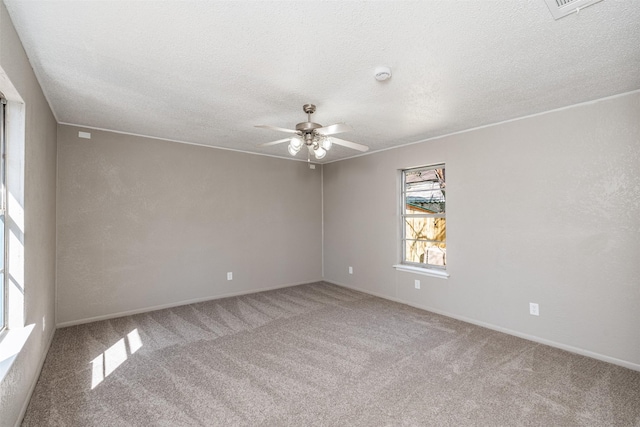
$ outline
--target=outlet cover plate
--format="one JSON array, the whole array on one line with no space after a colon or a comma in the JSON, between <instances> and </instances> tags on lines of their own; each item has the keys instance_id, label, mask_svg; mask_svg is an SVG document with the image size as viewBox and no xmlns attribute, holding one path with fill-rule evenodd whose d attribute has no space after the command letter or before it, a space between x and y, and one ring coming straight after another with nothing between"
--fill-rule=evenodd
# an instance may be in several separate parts
<instances>
[{"instance_id":1,"label":"outlet cover plate","mask_svg":"<svg viewBox=\"0 0 640 427\"><path fill-rule=\"evenodd\" d=\"M539 305L536 303L530 303L530 314L535 316L539 316Z\"/></svg>"}]
</instances>

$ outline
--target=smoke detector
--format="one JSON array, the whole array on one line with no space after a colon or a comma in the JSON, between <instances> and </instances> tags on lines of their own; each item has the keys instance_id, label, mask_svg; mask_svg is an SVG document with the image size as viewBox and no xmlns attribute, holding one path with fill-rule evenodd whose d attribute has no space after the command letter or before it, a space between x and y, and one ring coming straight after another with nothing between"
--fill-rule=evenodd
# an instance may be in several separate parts
<instances>
[{"instance_id":1,"label":"smoke detector","mask_svg":"<svg viewBox=\"0 0 640 427\"><path fill-rule=\"evenodd\" d=\"M390 78L391 76L391 69L388 67L379 67L375 69L375 76L376 80L380 81L384 81Z\"/></svg>"},{"instance_id":2,"label":"smoke detector","mask_svg":"<svg viewBox=\"0 0 640 427\"><path fill-rule=\"evenodd\" d=\"M603 0L544 0L555 20L557 20L563 17L573 13L579 13L580 10L584 8L599 2Z\"/></svg>"}]
</instances>

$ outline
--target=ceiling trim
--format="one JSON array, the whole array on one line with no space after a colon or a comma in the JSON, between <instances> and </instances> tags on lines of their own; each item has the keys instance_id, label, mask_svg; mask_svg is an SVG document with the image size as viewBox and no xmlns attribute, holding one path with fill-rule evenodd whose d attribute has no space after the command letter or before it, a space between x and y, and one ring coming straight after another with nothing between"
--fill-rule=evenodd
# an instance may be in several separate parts
<instances>
[{"instance_id":1,"label":"ceiling trim","mask_svg":"<svg viewBox=\"0 0 640 427\"><path fill-rule=\"evenodd\" d=\"M370 155L422 143L495 126L548 114L565 110L580 106L594 104L599 102L617 98L636 93L640 93L640 89L634 90L597 99L578 103L541 112L519 117L497 122L432 137L396 146L390 147L355 155L349 157L321 162L308 162L314 164L328 164ZM165 138L110 129L65 122L58 122L58 124L119 134L152 139L183 144L248 154L301 162L307 163L306 159L300 159L288 156L282 156L241 150L180 140Z\"/></svg>"},{"instance_id":2,"label":"ceiling trim","mask_svg":"<svg viewBox=\"0 0 640 427\"><path fill-rule=\"evenodd\" d=\"M204 144L180 140L159 137L109 129L64 122L58 122L59 125L71 126L81 128L101 131L144 138L190 145L235 152L254 155L263 156L287 160L297 161L307 163L307 160L297 158L293 158L289 156L282 156L253 152L230 148ZM312 164L322 164L315 162L308 162Z\"/></svg>"},{"instance_id":3,"label":"ceiling trim","mask_svg":"<svg viewBox=\"0 0 640 427\"><path fill-rule=\"evenodd\" d=\"M328 164L342 161L373 154L396 149L413 145L427 142L451 136L491 127L517 121L544 115L569 109L576 107L588 105L637 93L640 93L640 89L635 89L630 91L604 97L593 100L586 101L541 112L515 118L488 124L450 133L431 137L421 140L391 147L385 148L340 159L332 160L322 163L324 164Z\"/></svg>"}]
</instances>

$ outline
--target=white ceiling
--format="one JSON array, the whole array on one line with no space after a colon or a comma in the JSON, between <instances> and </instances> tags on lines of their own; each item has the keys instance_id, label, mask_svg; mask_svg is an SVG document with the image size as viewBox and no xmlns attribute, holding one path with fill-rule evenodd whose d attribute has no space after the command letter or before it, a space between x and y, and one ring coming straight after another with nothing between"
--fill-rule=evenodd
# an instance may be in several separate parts
<instances>
[{"instance_id":1,"label":"white ceiling","mask_svg":"<svg viewBox=\"0 0 640 427\"><path fill-rule=\"evenodd\" d=\"M324 126L343 121L355 129L339 137L370 146L373 151L630 91L640 88L640 0L606 0L557 21L553 18L543 0L465 1L293 1L34 1L4 0L38 78L59 122L286 157L286 144L258 148L259 143L285 138L287 134L252 127L258 123L290 128L306 119L301 105L312 102L319 108L313 118ZM335 145L323 161L332 161L360 153ZM373 78L376 66L391 66L394 77L383 83Z\"/></svg>"}]
</instances>

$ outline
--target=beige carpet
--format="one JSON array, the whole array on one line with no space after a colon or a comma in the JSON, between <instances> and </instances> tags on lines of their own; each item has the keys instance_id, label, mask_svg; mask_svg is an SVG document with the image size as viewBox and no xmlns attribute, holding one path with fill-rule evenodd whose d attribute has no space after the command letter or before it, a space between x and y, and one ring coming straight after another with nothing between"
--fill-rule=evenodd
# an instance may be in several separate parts
<instances>
[{"instance_id":1,"label":"beige carpet","mask_svg":"<svg viewBox=\"0 0 640 427\"><path fill-rule=\"evenodd\" d=\"M518 426L640 426L640 373L325 283L318 283L179 307L58 330L26 414L23 426L228 426L236 425L299 426L465 426Z\"/></svg>"}]
</instances>

